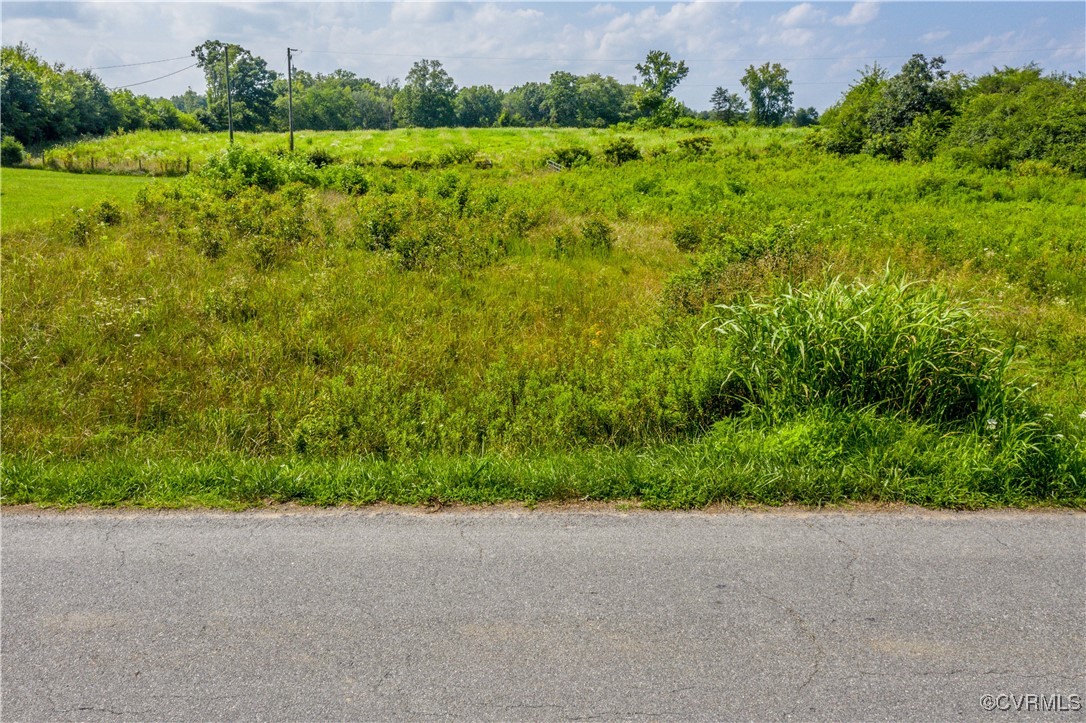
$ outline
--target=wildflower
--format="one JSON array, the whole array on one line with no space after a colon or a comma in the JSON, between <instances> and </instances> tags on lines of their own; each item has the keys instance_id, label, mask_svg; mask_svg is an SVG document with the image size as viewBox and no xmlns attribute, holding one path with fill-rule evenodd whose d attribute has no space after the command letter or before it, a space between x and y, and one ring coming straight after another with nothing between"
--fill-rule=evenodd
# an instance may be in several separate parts
<instances>
[{"instance_id":1,"label":"wildflower","mask_svg":"<svg viewBox=\"0 0 1086 723\"><path fill-rule=\"evenodd\" d=\"M996 429L998 425L998 420L990 418L987 421L987 427L990 431Z\"/></svg>"},{"instance_id":2,"label":"wildflower","mask_svg":"<svg viewBox=\"0 0 1086 723\"><path fill-rule=\"evenodd\" d=\"M1082 419L1086 419L1086 410L1085 410L1078 416Z\"/></svg>"}]
</instances>

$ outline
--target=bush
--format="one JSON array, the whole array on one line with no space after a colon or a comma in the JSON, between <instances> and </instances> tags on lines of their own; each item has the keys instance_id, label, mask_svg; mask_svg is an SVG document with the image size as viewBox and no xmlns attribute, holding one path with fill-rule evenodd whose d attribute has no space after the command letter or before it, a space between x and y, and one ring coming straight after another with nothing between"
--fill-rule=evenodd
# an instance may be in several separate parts
<instances>
[{"instance_id":1,"label":"bush","mask_svg":"<svg viewBox=\"0 0 1086 723\"><path fill-rule=\"evenodd\" d=\"M478 153L478 149L472 146L466 146L454 145L444 148L438 155L437 160L437 164L442 167L464 163L473 163Z\"/></svg>"},{"instance_id":2,"label":"bush","mask_svg":"<svg viewBox=\"0 0 1086 723\"><path fill-rule=\"evenodd\" d=\"M605 156L609 162L615 165L620 165L626 162L640 160L641 158L641 152L629 137L621 136L606 146L603 151Z\"/></svg>"},{"instance_id":3,"label":"bush","mask_svg":"<svg viewBox=\"0 0 1086 723\"><path fill-rule=\"evenodd\" d=\"M7 167L17 165L23 162L25 154L24 146L16 139L7 135L0 142L0 165Z\"/></svg>"},{"instance_id":4,"label":"bush","mask_svg":"<svg viewBox=\"0 0 1086 723\"><path fill-rule=\"evenodd\" d=\"M268 191L276 190L285 180L280 164L271 156L254 148L250 148L234 143L226 150L210 156L199 174L204 177L225 184L245 186L256 186Z\"/></svg>"},{"instance_id":5,"label":"bush","mask_svg":"<svg viewBox=\"0 0 1086 723\"><path fill-rule=\"evenodd\" d=\"M564 167L571 168L588 163L592 157L591 153L585 148L577 146L565 146L555 150L553 156L554 160Z\"/></svg>"},{"instance_id":6,"label":"bush","mask_svg":"<svg viewBox=\"0 0 1086 723\"><path fill-rule=\"evenodd\" d=\"M582 226L582 236L589 251L600 253L608 253L613 249L615 237L613 229L605 222L598 219L590 219Z\"/></svg>"},{"instance_id":7,"label":"bush","mask_svg":"<svg viewBox=\"0 0 1086 723\"><path fill-rule=\"evenodd\" d=\"M317 148L308 152L306 156L308 163L318 169L338 163L339 159L324 148Z\"/></svg>"},{"instance_id":8,"label":"bush","mask_svg":"<svg viewBox=\"0 0 1086 723\"><path fill-rule=\"evenodd\" d=\"M707 136L693 136L687 138L679 139L678 144L679 148L684 152L695 157L704 155L712 148L713 142L711 138Z\"/></svg>"},{"instance_id":9,"label":"bush","mask_svg":"<svg viewBox=\"0 0 1086 723\"><path fill-rule=\"evenodd\" d=\"M349 195L363 195L369 190L369 182L362 167L351 164L346 165L336 165L324 168L321 174L321 186L336 190Z\"/></svg>"},{"instance_id":10,"label":"bush","mask_svg":"<svg viewBox=\"0 0 1086 723\"><path fill-rule=\"evenodd\" d=\"M687 252L696 251L702 243L702 231L699 225L687 222L673 230L672 236L672 240L674 244L679 251Z\"/></svg>"}]
</instances>

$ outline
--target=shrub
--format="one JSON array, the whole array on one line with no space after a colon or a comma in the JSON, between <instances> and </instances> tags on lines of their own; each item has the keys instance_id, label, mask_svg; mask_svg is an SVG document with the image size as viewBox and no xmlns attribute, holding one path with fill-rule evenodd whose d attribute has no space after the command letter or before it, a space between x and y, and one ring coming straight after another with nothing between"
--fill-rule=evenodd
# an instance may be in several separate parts
<instances>
[{"instance_id":1,"label":"shrub","mask_svg":"<svg viewBox=\"0 0 1086 723\"><path fill-rule=\"evenodd\" d=\"M7 167L17 165L23 162L25 154L24 146L16 139L6 135L0 142L0 165Z\"/></svg>"},{"instance_id":2,"label":"shrub","mask_svg":"<svg viewBox=\"0 0 1086 723\"><path fill-rule=\"evenodd\" d=\"M596 219L590 219L583 224L582 235L587 249L592 252L601 253L608 253L613 249L615 237L612 227L602 220Z\"/></svg>"},{"instance_id":3,"label":"shrub","mask_svg":"<svg viewBox=\"0 0 1086 723\"><path fill-rule=\"evenodd\" d=\"M641 160L641 152L629 137L621 136L606 146L603 151L605 156L609 162L615 165L620 165L627 162Z\"/></svg>"},{"instance_id":4,"label":"shrub","mask_svg":"<svg viewBox=\"0 0 1086 723\"><path fill-rule=\"evenodd\" d=\"M318 169L338 163L339 159L324 148L317 148L308 152L306 156L308 163Z\"/></svg>"},{"instance_id":5,"label":"shrub","mask_svg":"<svg viewBox=\"0 0 1086 723\"><path fill-rule=\"evenodd\" d=\"M352 164L330 166L324 169L321 174L321 186L335 190L350 195L364 195L369 189L369 181L362 167Z\"/></svg>"},{"instance_id":6,"label":"shrub","mask_svg":"<svg viewBox=\"0 0 1086 723\"><path fill-rule=\"evenodd\" d=\"M261 151L234 143L226 150L210 156L199 174L204 177L225 184L247 186L256 186L268 191L273 191L284 182L284 176L280 166L273 157Z\"/></svg>"},{"instance_id":7,"label":"shrub","mask_svg":"<svg viewBox=\"0 0 1086 723\"><path fill-rule=\"evenodd\" d=\"M103 200L94 206L91 212L95 220L99 223L109 226L117 225L121 222L122 216L120 208L115 204L108 200Z\"/></svg>"},{"instance_id":8,"label":"shrub","mask_svg":"<svg viewBox=\"0 0 1086 723\"><path fill-rule=\"evenodd\" d=\"M695 157L704 155L712 148L713 140L707 136L693 136L678 140L678 147L684 152Z\"/></svg>"},{"instance_id":9,"label":"shrub","mask_svg":"<svg viewBox=\"0 0 1086 723\"><path fill-rule=\"evenodd\" d=\"M672 233L672 240L678 250L685 252L696 251L702 242L702 230L697 224L688 222L676 228Z\"/></svg>"},{"instance_id":10,"label":"shrub","mask_svg":"<svg viewBox=\"0 0 1086 723\"><path fill-rule=\"evenodd\" d=\"M74 245L82 247L87 245L90 239L92 224L90 215L80 208L73 210L71 221L67 229L66 235L69 241Z\"/></svg>"},{"instance_id":11,"label":"shrub","mask_svg":"<svg viewBox=\"0 0 1086 723\"><path fill-rule=\"evenodd\" d=\"M555 150L553 154L554 161L567 168L583 165L589 162L592 157L591 152L585 148L578 146L565 146Z\"/></svg>"},{"instance_id":12,"label":"shrub","mask_svg":"<svg viewBox=\"0 0 1086 723\"><path fill-rule=\"evenodd\" d=\"M442 167L464 163L473 163L478 153L478 149L472 146L453 145L442 149L437 158L437 164Z\"/></svg>"}]
</instances>

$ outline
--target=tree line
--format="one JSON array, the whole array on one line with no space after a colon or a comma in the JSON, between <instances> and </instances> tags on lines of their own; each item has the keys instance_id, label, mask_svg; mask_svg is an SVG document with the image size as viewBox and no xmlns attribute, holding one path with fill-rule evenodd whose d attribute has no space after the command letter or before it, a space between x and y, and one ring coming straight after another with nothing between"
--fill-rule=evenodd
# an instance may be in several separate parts
<instances>
[{"instance_id":1,"label":"tree line","mask_svg":"<svg viewBox=\"0 0 1086 723\"><path fill-rule=\"evenodd\" d=\"M945 58L915 54L893 75L880 65L869 66L821 118L814 108L794 108L792 86L787 69L775 62L749 66L741 78L742 94L717 86L710 98L710 111L695 112L673 96L690 71L685 61L654 49L635 67L639 83L622 83L611 76L554 71L546 82L528 82L504 91L489 85L458 86L439 60L423 59L414 63L402 81L393 77L382 82L341 69L325 74L295 70L289 95L287 78L244 47L210 39L191 51L205 78L205 89L166 99L108 89L94 73L48 64L25 44L3 47L0 80L0 131L6 144L41 144L82 136L147 129L224 130L228 125L227 74L233 127L241 131L284 131L288 124L288 98L292 96L294 128L313 130L390 129L400 127L553 127L670 126L695 117L730 124L821 126L811 138L812 144L839 155L862 153L897 160L927 160L942 152L960 161L999 169L1024 160L1038 160L1086 174L1086 80L1083 75L1045 74L1036 66L997 69L976 78L944 70Z\"/></svg>"},{"instance_id":2,"label":"tree line","mask_svg":"<svg viewBox=\"0 0 1086 723\"><path fill-rule=\"evenodd\" d=\"M836 105L827 110L811 143L843 156L862 153L895 160L927 161L942 153L957 162L991 168L1007 168L1024 161L1040 161L1081 174L1086 172L1086 75L1046 74L1034 64L1019 68L1005 67L975 78L945 70L945 58L915 54L893 75L879 65L865 68Z\"/></svg>"},{"instance_id":3,"label":"tree line","mask_svg":"<svg viewBox=\"0 0 1086 723\"><path fill-rule=\"evenodd\" d=\"M190 88L184 94L170 98L153 98L125 89L110 91L93 72L47 63L25 44L3 47L0 99L4 109L0 132L25 144L47 143L76 137L146 129L224 130L231 115L234 128L241 131L279 131L287 129L289 97L293 98L294 128L313 130L389 129L400 127L500 127L504 126L607 127L622 123L667 126L689 117L733 123L747 121L762 125L809 124L818 120L814 108L793 110L791 84L785 69L777 63L749 67L742 80L747 99L718 86L710 99L711 111L695 112L672 95L690 71L685 62L655 49L636 67L639 83L622 83L611 76L554 71L546 82L527 82L505 91L489 85L458 86L439 60L423 59L414 63L403 80L390 77L383 82L341 69L326 74L295 70L289 94L287 76L268 67L267 61L241 46L210 39L191 51L206 80L202 94ZM227 74L231 91L227 104Z\"/></svg>"}]
</instances>

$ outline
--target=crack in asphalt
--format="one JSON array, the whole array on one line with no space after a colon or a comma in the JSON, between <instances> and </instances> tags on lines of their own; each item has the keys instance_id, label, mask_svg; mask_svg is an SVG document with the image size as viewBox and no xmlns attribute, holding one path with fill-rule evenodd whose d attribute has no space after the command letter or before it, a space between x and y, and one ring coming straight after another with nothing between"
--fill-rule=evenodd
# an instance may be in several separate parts
<instances>
[{"instance_id":1,"label":"crack in asphalt","mask_svg":"<svg viewBox=\"0 0 1086 723\"><path fill-rule=\"evenodd\" d=\"M825 658L825 650L815 634L802 616L791 606L753 586L751 589L759 596L771 602L782 610L793 622L797 630L806 637L814 648L816 653L810 673L793 694L794 704L786 715L790 716L795 713L800 704L799 696L813 681L820 672Z\"/></svg>"},{"instance_id":2,"label":"crack in asphalt","mask_svg":"<svg viewBox=\"0 0 1086 723\"><path fill-rule=\"evenodd\" d=\"M844 540L824 528L811 519L809 519L804 521L808 527L819 532L838 543L849 553L849 558L845 563L843 569L848 578L845 594L845 598L852 598L854 592L857 576L853 568L859 557L859 553L854 547Z\"/></svg>"}]
</instances>

